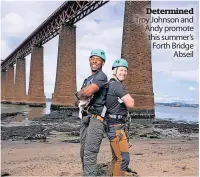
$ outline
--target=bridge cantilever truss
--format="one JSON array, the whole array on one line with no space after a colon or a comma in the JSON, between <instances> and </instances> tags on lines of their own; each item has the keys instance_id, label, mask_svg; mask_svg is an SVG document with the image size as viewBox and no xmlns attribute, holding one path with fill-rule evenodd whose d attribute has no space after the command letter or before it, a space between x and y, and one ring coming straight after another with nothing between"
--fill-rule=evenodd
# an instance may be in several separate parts
<instances>
[{"instance_id":1,"label":"bridge cantilever truss","mask_svg":"<svg viewBox=\"0 0 200 177\"><path fill-rule=\"evenodd\" d=\"M31 53L31 49L33 45L38 45L40 46L44 44L59 34L59 29L61 28L62 24L70 24L72 25L79 21L83 18L91 13L105 4L110 1L69 1L65 2L54 12L37 28L12 52L1 64L1 70L5 70L7 66L13 63L15 63L17 58L22 58L26 56Z\"/></svg>"},{"instance_id":2,"label":"bridge cantilever truss","mask_svg":"<svg viewBox=\"0 0 200 177\"><path fill-rule=\"evenodd\" d=\"M26 104L30 106L42 106L46 105L46 98L44 90L44 52L42 45L44 44L59 34L58 52L54 92L52 94L51 109L60 109L67 108L74 110L74 94L77 90L76 63L76 30L73 25L80 20L95 10L107 3L108 1L66 1L36 29L1 63L1 103L22 104ZM131 114L133 118L154 118L155 116L152 74L151 51L151 44L148 39L148 35L145 31L145 26L138 23L133 23L133 17L138 16L150 18L150 15L145 13L146 7L151 8L151 0L146 1L125 1L122 39L121 54L121 58L126 58L129 64L129 74L127 78L124 82L127 90L134 99L135 105ZM26 93L26 62L23 58L27 56L31 52L31 58L28 93ZM16 69L14 70L13 63L16 63ZM65 55L67 51L69 55Z\"/></svg>"}]
</instances>

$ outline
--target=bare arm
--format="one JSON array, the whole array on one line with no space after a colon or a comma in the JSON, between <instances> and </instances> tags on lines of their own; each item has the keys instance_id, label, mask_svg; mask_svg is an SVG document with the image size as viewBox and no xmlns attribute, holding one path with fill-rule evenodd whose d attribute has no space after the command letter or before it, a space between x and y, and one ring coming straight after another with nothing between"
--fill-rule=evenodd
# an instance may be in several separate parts
<instances>
[{"instance_id":1,"label":"bare arm","mask_svg":"<svg viewBox=\"0 0 200 177\"><path fill-rule=\"evenodd\" d=\"M89 98L91 96L99 90L99 88L96 84L92 83L92 84L82 89L78 92L76 93L78 94L76 94L79 99L82 100Z\"/></svg>"},{"instance_id":2,"label":"bare arm","mask_svg":"<svg viewBox=\"0 0 200 177\"><path fill-rule=\"evenodd\" d=\"M123 101L127 108L134 108L135 105L134 100L130 95L131 94L127 94L120 99Z\"/></svg>"}]
</instances>

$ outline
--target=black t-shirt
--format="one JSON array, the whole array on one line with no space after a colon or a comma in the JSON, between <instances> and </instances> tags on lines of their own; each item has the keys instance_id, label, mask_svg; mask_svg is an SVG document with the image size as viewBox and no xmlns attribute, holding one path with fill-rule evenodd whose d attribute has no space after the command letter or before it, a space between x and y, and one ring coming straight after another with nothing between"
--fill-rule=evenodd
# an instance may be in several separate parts
<instances>
[{"instance_id":1,"label":"black t-shirt","mask_svg":"<svg viewBox=\"0 0 200 177\"><path fill-rule=\"evenodd\" d=\"M86 79L84 81L82 88L83 88L93 83L97 85L99 88L99 90L95 93L94 94L92 99L89 105L90 105L90 107L89 111L91 114L95 114L99 115L103 117L105 116L105 111L106 111L104 107L105 105L106 99L108 88L108 81L107 77L103 71L101 69L94 74L90 76Z\"/></svg>"},{"instance_id":2,"label":"black t-shirt","mask_svg":"<svg viewBox=\"0 0 200 177\"><path fill-rule=\"evenodd\" d=\"M108 117L108 114L117 115L127 116L127 109L125 105L121 99L124 96L128 94L122 82L116 80L112 78L109 82L109 88L106 101L107 112L106 113L106 118L108 119L108 123L110 124L115 123L125 123L122 120L114 119Z\"/></svg>"}]
</instances>

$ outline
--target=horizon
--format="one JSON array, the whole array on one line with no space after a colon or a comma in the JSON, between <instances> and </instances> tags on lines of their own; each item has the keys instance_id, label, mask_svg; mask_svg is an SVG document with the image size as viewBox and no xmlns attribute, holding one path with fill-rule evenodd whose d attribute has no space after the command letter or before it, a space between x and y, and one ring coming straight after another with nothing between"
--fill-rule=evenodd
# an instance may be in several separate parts
<instances>
[{"instance_id":1,"label":"horizon","mask_svg":"<svg viewBox=\"0 0 200 177\"><path fill-rule=\"evenodd\" d=\"M198 104L200 103L189 103L177 101L171 102L159 102L155 101L154 104L159 103L180 103L184 104L182 103L187 104L191 104L189 105L194 104L200 105ZM53 99L51 98L45 98L48 99Z\"/></svg>"}]
</instances>

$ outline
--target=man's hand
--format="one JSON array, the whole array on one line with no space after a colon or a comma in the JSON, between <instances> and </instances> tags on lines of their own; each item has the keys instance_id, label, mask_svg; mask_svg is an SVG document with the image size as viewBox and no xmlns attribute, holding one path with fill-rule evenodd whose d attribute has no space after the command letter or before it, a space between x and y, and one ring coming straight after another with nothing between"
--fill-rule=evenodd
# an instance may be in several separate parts
<instances>
[{"instance_id":1,"label":"man's hand","mask_svg":"<svg viewBox=\"0 0 200 177\"><path fill-rule=\"evenodd\" d=\"M75 95L75 99L74 106L77 107L78 107L80 101L77 97L76 95L77 93Z\"/></svg>"},{"instance_id":2,"label":"man's hand","mask_svg":"<svg viewBox=\"0 0 200 177\"><path fill-rule=\"evenodd\" d=\"M82 117L87 115L88 114L87 110L85 111L84 112L85 106L86 108L90 101L89 99L88 99L86 100L80 100L78 105L79 109L79 118L82 119Z\"/></svg>"},{"instance_id":3,"label":"man's hand","mask_svg":"<svg viewBox=\"0 0 200 177\"><path fill-rule=\"evenodd\" d=\"M88 98L89 97L83 96L82 91L83 93L83 89L80 90L80 91L75 94L76 98L79 100L87 100Z\"/></svg>"},{"instance_id":4,"label":"man's hand","mask_svg":"<svg viewBox=\"0 0 200 177\"><path fill-rule=\"evenodd\" d=\"M90 102L90 99L86 99L88 100L80 100L79 105L78 104L79 108L82 107L84 108L87 107Z\"/></svg>"},{"instance_id":5,"label":"man's hand","mask_svg":"<svg viewBox=\"0 0 200 177\"><path fill-rule=\"evenodd\" d=\"M86 87L81 89L80 91L76 93L76 98L77 96L79 100L85 100L89 98L90 97L99 90L99 88L96 84L92 83L92 84Z\"/></svg>"},{"instance_id":6,"label":"man's hand","mask_svg":"<svg viewBox=\"0 0 200 177\"><path fill-rule=\"evenodd\" d=\"M78 107L80 101L77 99L76 99L74 103L74 106L77 107Z\"/></svg>"}]
</instances>

